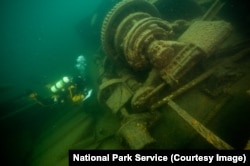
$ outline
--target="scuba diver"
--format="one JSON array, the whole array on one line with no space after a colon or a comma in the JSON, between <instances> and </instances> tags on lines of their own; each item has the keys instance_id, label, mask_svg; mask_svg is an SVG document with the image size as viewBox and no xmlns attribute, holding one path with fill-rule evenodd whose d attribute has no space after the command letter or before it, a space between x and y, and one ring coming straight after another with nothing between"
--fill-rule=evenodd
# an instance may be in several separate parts
<instances>
[{"instance_id":1,"label":"scuba diver","mask_svg":"<svg viewBox=\"0 0 250 166\"><path fill-rule=\"evenodd\" d=\"M70 79L69 77L65 76L54 85L53 86L52 85L50 89L52 93L52 98L55 103L64 103L64 102L69 100L73 102L74 103L79 103L85 100L91 96L92 90L87 90L85 87L85 82L82 76L77 76Z\"/></svg>"},{"instance_id":2,"label":"scuba diver","mask_svg":"<svg viewBox=\"0 0 250 166\"><path fill-rule=\"evenodd\" d=\"M79 71L79 75L72 77L64 76L53 85L49 87L51 95L47 98L44 98L39 95L35 92L31 90L27 92L29 98L36 102L38 104L42 106L50 106L54 104L61 103L70 102L74 104L82 103L84 101L90 97L92 93L92 89L88 90L86 87L85 82L85 77L86 61L84 55L79 55L76 61L77 62L75 66L78 71Z\"/></svg>"}]
</instances>

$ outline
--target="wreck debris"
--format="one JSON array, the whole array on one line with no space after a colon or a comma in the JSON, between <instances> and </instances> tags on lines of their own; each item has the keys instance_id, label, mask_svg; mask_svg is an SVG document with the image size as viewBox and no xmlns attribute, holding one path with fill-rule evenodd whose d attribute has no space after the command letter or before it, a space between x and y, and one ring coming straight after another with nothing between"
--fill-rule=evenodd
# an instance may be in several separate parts
<instances>
[{"instance_id":1,"label":"wreck debris","mask_svg":"<svg viewBox=\"0 0 250 166\"><path fill-rule=\"evenodd\" d=\"M116 34L120 32L124 32L124 30L129 29L130 29L133 24L127 24L126 22L126 27L123 28L125 29L118 28L119 24L123 21L126 16L132 13L134 13L134 11L139 11L142 13L148 14L152 16L159 17L159 13L157 9L151 4L144 1L138 0L140 1L127 0L126 1L122 1L113 7L113 9L108 13L103 22L101 34L101 38L103 49L107 55L108 56L113 60L119 60L119 58L121 58L119 54L121 52L117 52L117 48L115 48L115 44L114 42L118 39L114 40ZM138 19L137 17L133 18L136 20L131 20L132 22L136 22L137 20L141 18L140 14ZM121 36L121 40L122 40L124 36Z\"/></svg>"},{"instance_id":2,"label":"wreck debris","mask_svg":"<svg viewBox=\"0 0 250 166\"><path fill-rule=\"evenodd\" d=\"M150 3L146 1L140 0L135 1L131 0L125 0L117 4L108 14L104 20L101 33L102 46L105 53L114 64L119 64L119 68L128 68L128 73L119 74L111 79L104 79L100 86L99 97L99 101L114 113L121 116L122 124L118 134L124 138L132 149L141 149L154 142L147 129L156 119L151 113L164 104L167 103L174 109L200 134L210 143L219 149L232 149L232 147L226 143L205 127L186 113L172 101L172 99L198 84L213 74L218 69L217 65L200 74L200 76L168 95L162 99L161 91L167 89L172 89L182 84L182 79L200 60L211 57L229 36L232 29L231 24L227 22L218 20L212 21L223 5L220 1L216 0L213 5L200 20L188 23L184 20L177 20L172 23L160 18L158 10ZM137 74L144 71L149 72L145 79L139 78ZM135 84L129 84L127 80L129 78ZM184 32L181 34L175 35L175 32L179 33ZM117 68L118 73L121 70ZM141 116L146 118L138 118ZM150 114L152 117L148 118ZM195 126L192 122L195 122Z\"/></svg>"},{"instance_id":3,"label":"wreck debris","mask_svg":"<svg viewBox=\"0 0 250 166\"><path fill-rule=\"evenodd\" d=\"M184 110L174 102L170 99L169 101L168 99L168 105L174 110L189 124L202 136L217 149L221 149L219 150L225 149L229 150L234 148L232 146L228 144L217 136L211 131L204 126L199 122L196 120L191 116Z\"/></svg>"},{"instance_id":4,"label":"wreck debris","mask_svg":"<svg viewBox=\"0 0 250 166\"><path fill-rule=\"evenodd\" d=\"M122 124L118 132L118 135L124 138L129 145L131 149L140 149L144 148L148 145L150 145L155 142L154 137L153 139L148 131L148 127L149 128L158 120L159 116L158 112L154 111L144 113L136 114L129 114L125 108L121 108L121 112L123 116Z\"/></svg>"},{"instance_id":5,"label":"wreck debris","mask_svg":"<svg viewBox=\"0 0 250 166\"><path fill-rule=\"evenodd\" d=\"M166 103L170 100L173 99L178 96L195 86L206 79L214 73L219 68L224 65L230 65L236 61L240 59L244 56L250 52L250 49L248 48L241 51L237 54L228 58L222 62L217 62L217 65L209 69L203 73L199 76L194 79L178 89L162 99L152 105L151 106L151 110L153 110L161 106Z\"/></svg>"}]
</instances>

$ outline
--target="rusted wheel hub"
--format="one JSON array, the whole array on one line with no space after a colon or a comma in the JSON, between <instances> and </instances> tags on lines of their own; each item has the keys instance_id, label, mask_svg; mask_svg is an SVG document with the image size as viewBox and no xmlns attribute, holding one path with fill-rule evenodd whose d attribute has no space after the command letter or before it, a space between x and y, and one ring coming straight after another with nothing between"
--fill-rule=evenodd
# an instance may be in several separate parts
<instances>
[{"instance_id":1,"label":"rusted wheel hub","mask_svg":"<svg viewBox=\"0 0 250 166\"><path fill-rule=\"evenodd\" d=\"M140 69L145 67L148 63L147 59L144 55L146 50L147 45L152 41L156 39L166 38L168 34L161 33L170 29L166 21L161 20L155 17L159 17L159 13L157 9L151 4L145 1L141 0L133 1L135 0L127 0L119 3L109 12L104 21L102 28L101 37L103 48L106 54L112 59L116 61L120 60L125 58L130 65L135 69Z\"/></svg>"}]
</instances>

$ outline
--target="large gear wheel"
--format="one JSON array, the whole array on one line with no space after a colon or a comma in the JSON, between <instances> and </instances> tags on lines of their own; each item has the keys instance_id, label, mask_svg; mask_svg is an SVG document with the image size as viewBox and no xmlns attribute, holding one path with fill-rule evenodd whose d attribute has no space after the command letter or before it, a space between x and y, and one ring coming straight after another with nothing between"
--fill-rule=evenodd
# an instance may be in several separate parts
<instances>
[{"instance_id":1,"label":"large gear wheel","mask_svg":"<svg viewBox=\"0 0 250 166\"><path fill-rule=\"evenodd\" d=\"M118 27L122 20L126 18L129 14L139 12L146 13L150 15L155 17L159 17L159 13L157 9L150 3L144 0L124 0L119 3L113 7L113 9L109 12L105 18L102 26L101 35L101 40L104 52L114 61L118 60L120 56L115 47L115 35L117 32ZM131 26L133 25L129 25L127 26Z\"/></svg>"}]
</instances>

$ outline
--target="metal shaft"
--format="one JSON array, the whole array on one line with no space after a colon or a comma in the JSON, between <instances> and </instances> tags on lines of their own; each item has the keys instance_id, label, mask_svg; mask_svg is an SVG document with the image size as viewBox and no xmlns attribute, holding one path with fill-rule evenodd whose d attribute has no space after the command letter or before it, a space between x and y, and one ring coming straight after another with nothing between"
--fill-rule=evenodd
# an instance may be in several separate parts
<instances>
[{"instance_id":1,"label":"metal shaft","mask_svg":"<svg viewBox=\"0 0 250 166\"><path fill-rule=\"evenodd\" d=\"M174 110L190 125L203 137L211 144L216 148L221 150L225 149L230 150L234 148L228 144L220 138L214 134L214 133L204 126L198 121L195 119L190 115L183 109L178 105L170 99L169 101L168 99L168 105Z\"/></svg>"}]
</instances>

